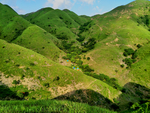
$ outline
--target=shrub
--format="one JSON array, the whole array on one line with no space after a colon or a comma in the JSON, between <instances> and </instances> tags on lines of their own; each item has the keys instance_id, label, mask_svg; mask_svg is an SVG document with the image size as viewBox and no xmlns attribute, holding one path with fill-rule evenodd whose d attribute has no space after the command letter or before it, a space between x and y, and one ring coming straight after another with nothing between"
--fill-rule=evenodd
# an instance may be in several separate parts
<instances>
[{"instance_id":1,"label":"shrub","mask_svg":"<svg viewBox=\"0 0 150 113\"><path fill-rule=\"evenodd\" d=\"M76 62L75 58L71 58L71 62L75 63Z\"/></svg>"},{"instance_id":2,"label":"shrub","mask_svg":"<svg viewBox=\"0 0 150 113\"><path fill-rule=\"evenodd\" d=\"M58 76L54 78L53 82L56 81L57 81L61 78Z\"/></svg>"},{"instance_id":3,"label":"shrub","mask_svg":"<svg viewBox=\"0 0 150 113\"><path fill-rule=\"evenodd\" d=\"M18 81L14 80L13 80L12 84L16 84L15 85L19 84L19 79Z\"/></svg>"},{"instance_id":4,"label":"shrub","mask_svg":"<svg viewBox=\"0 0 150 113\"><path fill-rule=\"evenodd\" d=\"M76 63L78 65L82 65L83 63L83 61L79 60L77 60Z\"/></svg>"},{"instance_id":5,"label":"shrub","mask_svg":"<svg viewBox=\"0 0 150 113\"><path fill-rule=\"evenodd\" d=\"M22 74L21 76L21 80L22 79L26 76Z\"/></svg>"},{"instance_id":6,"label":"shrub","mask_svg":"<svg viewBox=\"0 0 150 113\"><path fill-rule=\"evenodd\" d=\"M138 43L137 47L140 48L143 46L139 44Z\"/></svg>"},{"instance_id":7,"label":"shrub","mask_svg":"<svg viewBox=\"0 0 150 113\"><path fill-rule=\"evenodd\" d=\"M133 59L137 58L138 54L137 56L137 52L135 52L133 53L131 58Z\"/></svg>"},{"instance_id":8,"label":"shrub","mask_svg":"<svg viewBox=\"0 0 150 113\"><path fill-rule=\"evenodd\" d=\"M128 56L127 52L124 52L123 54L126 58Z\"/></svg>"},{"instance_id":9,"label":"shrub","mask_svg":"<svg viewBox=\"0 0 150 113\"><path fill-rule=\"evenodd\" d=\"M64 59L67 59L67 57L65 56L61 57Z\"/></svg>"},{"instance_id":10,"label":"shrub","mask_svg":"<svg viewBox=\"0 0 150 113\"><path fill-rule=\"evenodd\" d=\"M132 59L132 62L135 63L137 61L134 59Z\"/></svg>"},{"instance_id":11,"label":"shrub","mask_svg":"<svg viewBox=\"0 0 150 113\"><path fill-rule=\"evenodd\" d=\"M19 65L21 64L16 64L17 67L21 66Z\"/></svg>"},{"instance_id":12,"label":"shrub","mask_svg":"<svg viewBox=\"0 0 150 113\"><path fill-rule=\"evenodd\" d=\"M125 64L127 64L130 68L132 63L133 63L131 58L125 58Z\"/></svg>"},{"instance_id":13,"label":"shrub","mask_svg":"<svg viewBox=\"0 0 150 113\"><path fill-rule=\"evenodd\" d=\"M90 57L87 57L87 60L90 60Z\"/></svg>"},{"instance_id":14,"label":"shrub","mask_svg":"<svg viewBox=\"0 0 150 113\"><path fill-rule=\"evenodd\" d=\"M93 69L91 69L88 64L84 65L80 66L81 69L82 67L82 71L85 72L91 72L95 70Z\"/></svg>"},{"instance_id":15,"label":"shrub","mask_svg":"<svg viewBox=\"0 0 150 113\"><path fill-rule=\"evenodd\" d=\"M107 75L103 74L99 74L99 79L103 81L108 81L109 83L110 79Z\"/></svg>"},{"instance_id":16,"label":"shrub","mask_svg":"<svg viewBox=\"0 0 150 113\"><path fill-rule=\"evenodd\" d=\"M119 65L123 68L124 66L124 64Z\"/></svg>"},{"instance_id":17,"label":"shrub","mask_svg":"<svg viewBox=\"0 0 150 113\"><path fill-rule=\"evenodd\" d=\"M17 96L22 99L23 97L24 99L24 94L21 92L17 92Z\"/></svg>"},{"instance_id":18,"label":"shrub","mask_svg":"<svg viewBox=\"0 0 150 113\"><path fill-rule=\"evenodd\" d=\"M118 71L119 70L115 70L116 74Z\"/></svg>"},{"instance_id":19,"label":"shrub","mask_svg":"<svg viewBox=\"0 0 150 113\"><path fill-rule=\"evenodd\" d=\"M126 55L130 55L134 53L134 50L131 48L127 48L129 49L124 49L124 51L128 54Z\"/></svg>"},{"instance_id":20,"label":"shrub","mask_svg":"<svg viewBox=\"0 0 150 113\"><path fill-rule=\"evenodd\" d=\"M43 86L45 86L47 89L49 87L49 83L44 83Z\"/></svg>"},{"instance_id":21,"label":"shrub","mask_svg":"<svg viewBox=\"0 0 150 113\"><path fill-rule=\"evenodd\" d=\"M80 42L84 41L85 37L82 37L80 34L78 39L77 37L76 40Z\"/></svg>"},{"instance_id":22,"label":"shrub","mask_svg":"<svg viewBox=\"0 0 150 113\"><path fill-rule=\"evenodd\" d=\"M128 90L124 88L123 87L121 91L124 93L128 92L126 91Z\"/></svg>"},{"instance_id":23,"label":"shrub","mask_svg":"<svg viewBox=\"0 0 150 113\"><path fill-rule=\"evenodd\" d=\"M85 54L83 58L84 59L86 59Z\"/></svg>"},{"instance_id":24,"label":"shrub","mask_svg":"<svg viewBox=\"0 0 150 113\"><path fill-rule=\"evenodd\" d=\"M30 66L34 66L36 65L32 62L31 61Z\"/></svg>"},{"instance_id":25,"label":"shrub","mask_svg":"<svg viewBox=\"0 0 150 113\"><path fill-rule=\"evenodd\" d=\"M114 103L119 104L119 101L115 98L113 99Z\"/></svg>"}]
</instances>

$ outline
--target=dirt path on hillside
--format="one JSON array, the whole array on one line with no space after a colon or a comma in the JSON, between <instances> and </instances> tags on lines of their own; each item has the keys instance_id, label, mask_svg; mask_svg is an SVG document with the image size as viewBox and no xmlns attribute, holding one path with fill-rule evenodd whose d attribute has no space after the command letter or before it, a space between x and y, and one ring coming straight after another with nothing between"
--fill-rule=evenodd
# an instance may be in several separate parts
<instances>
[{"instance_id":1,"label":"dirt path on hillside","mask_svg":"<svg viewBox=\"0 0 150 113\"><path fill-rule=\"evenodd\" d=\"M101 27L97 24L95 24L99 27L100 31L103 31L102 27Z\"/></svg>"},{"instance_id":2,"label":"dirt path on hillside","mask_svg":"<svg viewBox=\"0 0 150 113\"><path fill-rule=\"evenodd\" d=\"M88 86L88 87L93 83L97 80L95 80L91 82Z\"/></svg>"},{"instance_id":3,"label":"dirt path on hillside","mask_svg":"<svg viewBox=\"0 0 150 113\"><path fill-rule=\"evenodd\" d=\"M107 88L109 96L109 99L111 99L110 93L111 94L109 89Z\"/></svg>"},{"instance_id":4,"label":"dirt path on hillside","mask_svg":"<svg viewBox=\"0 0 150 113\"><path fill-rule=\"evenodd\" d=\"M73 94L76 90L83 89L85 89L86 88L84 84L83 83L79 83L75 85L70 84L72 85L68 85L64 87L59 87L61 86L49 88L49 90L51 93L53 97L55 97L69 93L69 94Z\"/></svg>"}]
</instances>

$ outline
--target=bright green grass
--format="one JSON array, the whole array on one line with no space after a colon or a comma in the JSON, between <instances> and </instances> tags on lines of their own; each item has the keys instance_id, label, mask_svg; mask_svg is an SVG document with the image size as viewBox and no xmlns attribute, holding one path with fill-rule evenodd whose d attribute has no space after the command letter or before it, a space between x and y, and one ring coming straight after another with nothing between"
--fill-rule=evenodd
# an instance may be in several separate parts
<instances>
[{"instance_id":1,"label":"bright green grass","mask_svg":"<svg viewBox=\"0 0 150 113\"><path fill-rule=\"evenodd\" d=\"M60 52L60 49L53 43L59 43L58 39L53 36L49 33L39 27L35 25L28 27L17 39L12 42L22 46L32 50L45 56L50 59L55 60L53 61L57 61L60 55L60 54L64 53L62 52L64 51Z\"/></svg>"},{"instance_id":2,"label":"bright green grass","mask_svg":"<svg viewBox=\"0 0 150 113\"><path fill-rule=\"evenodd\" d=\"M60 66L54 62L53 62L45 57L32 51L16 45L14 44L10 44L2 40L0 40L0 52L1 58L0 62L1 62L0 70L6 74L10 75L12 74L16 76L19 76L23 74L26 76L30 76L32 77L38 75L45 77L46 77L49 75L51 75L51 78L47 78L45 82L49 82L51 84L55 86L56 85L52 82L54 78L58 75L60 77L64 76L62 80L61 78L59 82L63 85L67 84L68 83L70 84L70 79L73 79L73 77L68 75L70 75L73 73L67 73L68 68L61 66ZM60 82L64 79L65 79L68 78L68 81L64 82ZM24 69L20 69L19 66L24 66ZM69 72L72 71L71 69ZM33 64L35 65L30 65ZM59 70L61 71L56 71Z\"/></svg>"},{"instance_id":3,"label":"bright green grass","mask_svg":"<svg viewBox=\"0 0 150 113\"><path fill-rule=\"evenodd\" d=\"M109 94L107 89L104 88L107 86L111 93L111 97L110 98L111 100L119 94L121 93L110 86L104 83L103 82L87 76L80 72L75 71L66 67L60 65L35 52L19 46L14 44L10 44L5 41L1 40L0 41L0 59L1 57L0 64L0 69L5 75L12 76L14 75L17 76L25 75L25 77L30 77L28 78L34 77L32 78L37 79L37 76L40 76L45 78L45 80L40 81L40 84L47 83L49 83L50 87L56 87L60 86L61 87L66 86L73 83L77 84L79 83L83 83L85 88L89 88L92 90L96 90L96 87L100 87L98 88L103 89L100 93L105 96L109 98ZM60 79L59 81L54 81L54 80L58 75ZM25 68L19 68L20 66L22 67L23 66ZM46 88L43 90L47 90ZM38 98L38 97L39 96L35 97Z\"/></svg>"},{"instance_id":4,"label":"bright green grass","mask_svg":"<svg viewBox=\"0 0 150 113\"><path fill-rule=\"evenodd\" d=\"M36 100L32 100L28 101L0 101L0 109L1 107L0 111L1 113L3 112L7 113L5 112L11 112L15 113L20 112L26 112L31 113L36 112L41 113L45 112L49 113L54 112L65 113L63 112L68 113L116 113L116 112L94 106L90 106L87 104L78 103L74 102L66 101L48 100L42 100L34 101Z\"/></svg>"},{"instance_id":5,"label":"bright green grass","mask_svg":"<svg viewBox=\"0 0 150 113\"><path fill-rule=\"evenodd\" d=\"M140 18L131 13L136 13L140 14L143 12L144 14L144 10L140 10L139 12L135 12L136 6L132 8L128 6L131 4L127 4L129 5L119 7L110 12L107 13L103 15L99 15L94 17L95 25L93 24L91 28L87 31L81 34L87 38L89 37L93 37L97 39L97 44L95 45L95 49L90 51L88 55L92 57L93 60L89 61L90 62L86 61L87 62L94 68L97 73L104 73L109 76L113 77L118 76L118 78L122 77L121 75L124 70L120 68L120 64L122 63L123 56L122 54L124 49L130 47L134 49L138 49L133 45L136 44L143 44L147 43L147 38L148 40L150 36L150 32L146 29L148 28L142 24L138 25L137 20L135 19ZM144 0L142 4L144 8L145 8L145 1ZM116 68L119 72L120 73L115 73ZM145 11L147 15L148 9L145 9ZM118 41L113 41L118 38ZM126 18L131 17L128 19Z\"/></svg>"},{"instance_id":6,"label":"bright green grass","mask_svg":"<svg viewBox=\"0 0 150 113\"><path fill-rule=\"evenodd\" d=\"M54 61L57 61L58 63L58 60L61 54L64 54L64 52L59 49L55 44L60 45L60 41L55 37L50 34L41 28L35 25L33 25L29 22L17 14L9 7L1 4L0 8L1 7L2 8L1 13L2 13L0 23L0 39L6 40L8 42L12 42L27 48L32 49L32 50L41 54ZM46 7L45 11L49 10L49 8L47 9ZM70 35L70 32L67 34ZM73 34L72 31L71 33Z\"/></svg>"},{"instance_id":7,"label":"bright green grass","mask_svg":"<svg viewBox=\"0 0 150 113\"><path fill-rule=\"evenodd\" d=\"M59 9L55 10L48 10L50 11L46 10L45 12L45 9L42 9L38 11L37 12L25 15L24 18L31 22L32 23L37 25L46 30L46 31L51 33L57 37L58 35L63 34L64 36L69 38L69 43L72 39L73 40L78 44L76 45L79 45L77 41L76 42L76 38L77 38L79 37L74 34L76 34L78 30L77 29L79 26L79 24L74 21L65 11L57 10Z\"/></svg>"},{"instance_id":8,"label":"bright green grass","mask_svg":"<svg viewBox=\"0 0 150 113\"><path fill-rule=\"evenodd\" d=\"M0 26L2 26L2 27L8 24L12 18L18 15L13 9L6 5L4 5L0 3L0 5L1 11L0 9L1 17L0 15L1 19ZM7 19L6 17L7 15Z\"/></svg>"},{"instance_id":9,"label":"bright green grass","mask_svg":"<svg viewBox=\"0 0 150 113\"><path fill-rule=\"evenodd\" d=\"M21 35L24 30L29 26L30 26L30 23L21 17L19 16L17 16L11 19L13 20L7 24L7 25L3 27L3 29L1 33L1 38L9 42L11 42L17 38L17 37ZM8 16L4 17L7 18L7 17Z\"/></svg>"},{"instance_id":10,"label":"bright green grass","mask_svg":"<svg viewBox=\"0 0 150 113\"><path fill-rule=\"evenodd\" d=\"M150 44L145 44L144 46L139 49L137 53L138 53L138 62L132 65L131 70L128 76L131 76L135 82L137 82L147 87L150 87L150 75L149 77L150 70L149 72L150 67L149 62L150 64L150 56L149 58L150 53L149 48L150 50Z\"/></svg>"}]
</instances>

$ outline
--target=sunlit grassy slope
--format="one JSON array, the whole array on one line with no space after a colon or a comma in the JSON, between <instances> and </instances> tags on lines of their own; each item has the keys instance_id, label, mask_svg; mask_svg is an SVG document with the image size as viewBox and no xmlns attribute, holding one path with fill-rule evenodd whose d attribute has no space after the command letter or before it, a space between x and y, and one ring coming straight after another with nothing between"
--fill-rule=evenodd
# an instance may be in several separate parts
<instances>
[{"instance_id":1,"label":"sunlit grassy slope","mask_svg":"<svg viewBox=\"0 0 150 113\"><path fill-rule=\"evenodd\" d=\"M0 24L0 68L1 82L4 86L0 86L2 93L0 93L0 99L8 99L9 95L11 99L14 97L19 99L23 97L28 100L33 99L41 100L42 99L49 99L68 100L78 102L87 103L90 105L94 105L112 110L127 110L136 102L138 102L142 99L148 99L150 96L149 92L150 84L149 69L150 71L149 62L149 55L150 43L149 45L150 29L149 18L150 2L146 0L137 0L129 4L115 8L114 10L102 15L96 15L92 17L84 16L79 16L68 10L61 10L49 8L44 8L32 13L20 16L8 6L0 4L0 11L1 15ZM117 86L109 85L104 78L103 82L99 80L83 74L82 70L77 71L65 66L63 66L58 63L58 59L62 59L62 56L66 54L66 53L59 49L63 45L61 45L64 40L68 43L74 41L74 44L82 49L82 45L87 42L90 38L95 38L96 40L95 48L87 52L82 53L80 56L90 57L90 60L82 58L84 64L89 64L90 68L93 68L95 73L108 75L111 78L113 77L117 79L119 84L123 88L120 90L114 87ZM126 57L123 55L124 49L132 48L136 52L137 56L136 60L129 68L123 61ZM75 38L84 38L83 42L79 43ZM67 61L63 60L63 64L67 64ZM138 48L138 44L142 45L142 47ZM126 58L132 58L131 54ZM72 64L69 60L68 66ZM4 87L6 84L10 88ZM52 108L49 109L45 107L46 111ZM88 24L84 24L85 22L89 22ZM124 63L124 67L120 66ZM14 80L18 80L17 84ZM25 96L21 93L25 92ZM84 27L81 30L80 26ZM113 79L114 83L117 80ZM10 108L7 105L7 110ZM69 107L64 109L70 109ZM22 105L22 110L24 109Z\"/></svg>"},{"instance_id":2,"label":"sunlit grassy slope","mask_svg":"<svg viewBox=\"0 0 150 113\"><path fill-rule=\"evenodd\" d=\"M67 9L62 10L67 13L74 21L80 25L81 25L88 21L89 20L84 18L80 16L79 16L73 12Z\"/></svg>"},{"instance_id":3,"label":"sunlit grassy slope","mask_svg":"<svg viewBox=\"0 0 150 113\"><path fill-rule=\"evenodd\" d=\"M51 35L51 34L39 27L35 25L31 24L31 23L24 19L20 16L14 11L9 7L5 5L0 4L0 9L1 7L0 13L2 14L0 17L1 17L0 24L0 38L5 40L8 42L12 42L20 45L33 50L34 51L39 53L55 61L57 61L59 57L62 54L64 54L62 50L61 52L60 50L55 44L59 45L60 41L55 37Z\"/></svg>"},{"instance_id":4,"label":"sunlit grassy slope","mask_svg":"<svg viewBox=\"0 0 150 113\"><path fill-rule=\"evenodd\" d=\"M0 68L2 75L8 76L8 78L14 77L17 76L21 77L23 74L25 77L34 78L34 82L38 81L39 86L38 90L41 87L43 87L43 90L48 91L52 92L51 93L48 98L56 97L57 96L74 90L81 89L90 89L99 92L109 98L112 99L117 96L119 92L108 85L100 81L93 78L87 76L80 72L75 71L66 67L60 65L35 52L19 46L14 44L10 44L3 40L0 40L0 59L1 57L0 64ZM41 85L45 83L48 83L50 87L49 88L45 88ZM33 94L37 99L40 96L34 94L36 94L36 90ZM108 89L109 89L112 94L108 94ZM57 89L56 91L52 89L50 89L54 87ZM9 85L13 84L9 82L7 83L3 83L6 84L11 84ZM28 87L30 90L30 84L29 82ZM12 82L13 79L9 80ZM23 83L23 80L20 82ZM99 88L97 90L96 86L97 87ZM55 92L59 92L58 94ZM46 98L46 95L45 97L42 98ZM59 78L58 80L56 79Z\"/></svg>"},{"instance_id":5,"label":"sunlit grassy slope","mask_svg":"<svg viewBox=\"0 0 150 113\"><path fill-rule=\"evenodd\" d=\"M63 36L69 39L68 42L75 41L77 46L79 46L79 42L75 39L79 37L78 36L77 33L79 32L78 28L83 24L88 21L89 21L88 19L81 17L76 14L75 13L68 10L67 9L63 10L56 9L56 10L49 8L43 8L43 9L36 11L36 12L24 15L23 16L24 18L32 23L37 25L44 29L48 32L53 34L54 35L58 38L61 36Z\"/></svg>"},{"instance_id":6,"label":"sunlit grassy slope","mask_svg":"<svg viewBox=\"0 0 150 113\"><path fill-rule=\"evenodd\" d=\"M79 113L92 113L90 112L97 113L115 113L117 112L110 111L106 109L97 107L95 106L90 106L86 104L72 102L64 101L48 100L39 100L37 101L33 100L31 101L9 101L11 102L6 101L0 102L0 108L1 106L0 112L29 112L27 113L34 112L42 113L45 112L57 112L62 113L66 112L67 113L67 112L74 113L78 112Z\"/></svg>"},{"instance_id":7,"label":"sunlit grassy slope","mask_svg":"<svg viewBox=\"0 0 150 113\"><path fill-rule=\"evenodd\" d=\"M137 47L137 44L141 44L143 46L141 49L147 48L149 40L150 35L149 28L149 17L148 15L150 14L149 10L150 2L146 0L138 0L124 6L120 6L109 12L103 15L99 15L95 16L92 17L95 24L90 27L88 31L82 33L82 36L85 36L86 38L93 37L97 39L97 44L95 45L95 49L88 52L87 55L91 57L91 61L84 61L87 63L93 68L94 68L96 73L103 73L111 77L115 77L119 80L121 85L123 85L130 81L133 81L147 87L150 87L149 83L150 79L148 76L149 72L138 68L140 65L145 69L149 69L149 65L148 61L149 58L147 54L145 55L143 59L138 59L137 57L137 62L133 63L131 67L132 68L126 69L126 63L124 68L121 68L120 65L125 63L122 60L126 58L123 55L124 49L131 48L132 48L139 51ZM147 58L147 63L146 61Z\"/></svg>"}]
</instances>

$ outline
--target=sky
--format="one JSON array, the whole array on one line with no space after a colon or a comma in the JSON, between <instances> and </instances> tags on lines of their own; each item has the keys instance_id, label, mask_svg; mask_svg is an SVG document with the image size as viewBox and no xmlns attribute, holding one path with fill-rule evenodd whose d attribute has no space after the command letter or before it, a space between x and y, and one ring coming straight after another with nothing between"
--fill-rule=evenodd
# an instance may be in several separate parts
<instances>
[{"instance_id":1,"label":"sky","mask_svg":"<svg viewBox=\"0 0 150 113\"><path fill-rule=\"evenodd\" d=\"M115 8L122 5L125 5L135 0L0 0L0 3L9 5L11 7L19 14L25 14L29 13L34 12L42 8L49 7L51 7L55 9L59 9L63 10L64 9L68 9L74 12L79 15L83 15L92 16L98 14L103 14L109 11L110 11Z\"/></svg>"}]
</instances>

